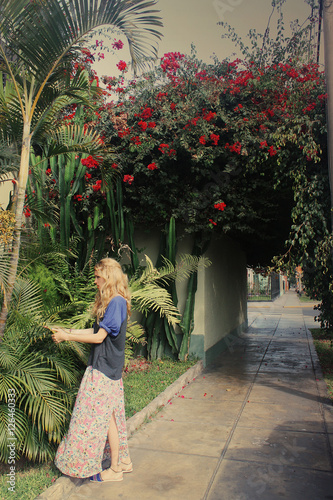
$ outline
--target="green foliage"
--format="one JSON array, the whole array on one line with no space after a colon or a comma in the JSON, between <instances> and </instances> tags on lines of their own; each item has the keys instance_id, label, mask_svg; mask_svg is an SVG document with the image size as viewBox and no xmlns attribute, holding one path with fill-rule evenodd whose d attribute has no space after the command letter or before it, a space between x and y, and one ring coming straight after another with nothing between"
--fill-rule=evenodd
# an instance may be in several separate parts
<instances>
[{"instance_id":1,"label":"green foliage","mask_svg":"<svg viewBox=\"0 0 333 500\"><path fill-rule=\"evenodd\" d=\"M10 416L8 398L15 398L15 443L16 457L25 456L31 460L44 461L52 458L55 448L60 441L68 422L80 373L78 359L69 350L65 357L59 355L48 331L42 327L43 321L42 305L39 287L32 282L24 279L17 279L15 286L0 355L0 396L1 402L0 411L1 415L0 422L0 460L7 461L9 451L7 438L9 430L8 423Z\"/></svg>"},{"instance_id":2,"label":"green foliage","mask_svg":"<svg viewBox=\"0 0 333 500\"><path fill-rule=\"evenodd\" d=\"M42 294L42 298L44 306L48 309L52 308L55 304L60 305L63 299L60 297L56 283L54 279L53 273L46 265L41 263L37 263L37 264L30 267L29 272L30 277L34 282L38 283L40 289Z\"/></svg>"}]
</instances>

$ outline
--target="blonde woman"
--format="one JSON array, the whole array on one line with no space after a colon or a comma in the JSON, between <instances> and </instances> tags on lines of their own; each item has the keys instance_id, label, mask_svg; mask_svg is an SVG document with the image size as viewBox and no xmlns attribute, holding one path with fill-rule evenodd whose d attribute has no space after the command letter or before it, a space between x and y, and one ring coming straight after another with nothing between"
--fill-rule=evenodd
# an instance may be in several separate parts
<instances>
[{"instance_id":1,"label":"blonde woman","mask_svg":"<svg viewBox=\"0 0 333 500\"><path fill-rule=\"evenodd\" d=\"M67 435L63 439L57 451L55 462L60 471L69 476L84 478L90 477L90 481L122 481L124 472L131 472L133 468L128 449L127 440L122 378L127 320L131 307L127 276L122 271L120 264L115 260L107 258L100 261L95 267L95 283L98 289L93 309L96 320L93 328L83 330L52 327L52 338L57 343L68 340L92 344L87 367L78 392ZM102 471L102 461L106 459L111 459L111 467Z\"/></svg>"}]
</instances>

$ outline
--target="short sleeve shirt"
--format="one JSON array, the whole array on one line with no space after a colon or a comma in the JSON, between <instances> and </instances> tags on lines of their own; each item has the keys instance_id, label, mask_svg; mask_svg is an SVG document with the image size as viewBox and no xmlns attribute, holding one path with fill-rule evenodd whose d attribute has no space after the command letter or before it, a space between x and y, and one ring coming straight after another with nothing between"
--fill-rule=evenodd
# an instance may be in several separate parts
<instances>
[{"instance_id":1,"label":"short sleeve shirt","mask_svg":"<svg viewBox=\"0 0 333 500\"><path fill-rule=\"evenodd\" d=\"M120 296L116 296L111 300L106 309L103 317L99 324L99 328L102 328L106 330L108 334L111 334L114 338L118 335L122 324L127 317L127 304L125 299Z\"/></svg>"},{"instance_id":2,"label":"short sleeve shirt","mask_svg":"<svg viewBox=\"0 0 333 500\"><path fill-rule=\"evenodd\" d=\"M98 332L99 328L103 328L108 334L101 344L92 344L90 355L88 361L88 365L98 370L112 380L119 380L122 376L122 372L124 364L125 354L125 346L127 322L127 302L122 296L117 296L112 299L107 307L103 317L100 321L99 324L95 323L94 328L94 333Z\"/></svg>"}]
</instances>

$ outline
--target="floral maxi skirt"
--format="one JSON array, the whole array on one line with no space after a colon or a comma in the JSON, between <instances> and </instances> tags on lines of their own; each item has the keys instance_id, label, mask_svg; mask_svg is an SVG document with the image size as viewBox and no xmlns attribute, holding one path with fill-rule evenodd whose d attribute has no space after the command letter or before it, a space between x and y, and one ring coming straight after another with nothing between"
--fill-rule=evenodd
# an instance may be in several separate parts
<instances>
[{"instance_id":1,"label":"floral maxi skirt","mask_svg":"<svg viewBox=\"0 0 333 500\"><path fill-rule=\"evenodd\" d=\"M102 471L102 461L110 458L110 448L107 438L107 434L113 411L115 413L119 437L119 456L121 461L128 456L128 452L124 400L123 384L122 379L114 381L108 378L101 372L88 366L83 377L77 396L68 431L58 448L55 459L55 464L62 473L74 477L85 478Z\"/></svg>"}]
</instances>

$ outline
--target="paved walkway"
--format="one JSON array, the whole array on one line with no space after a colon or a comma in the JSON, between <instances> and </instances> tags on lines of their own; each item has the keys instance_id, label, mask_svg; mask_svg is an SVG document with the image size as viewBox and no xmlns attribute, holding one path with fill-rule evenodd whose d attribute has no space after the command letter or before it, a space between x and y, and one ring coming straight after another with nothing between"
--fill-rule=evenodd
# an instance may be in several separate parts
<instances>
[{"instance_id":1,"label":"paved walkway","mask_svg":"<svg viewBox=\"0 0 333 500\"><path fill-rule=\"evenodd\" d=\"M67 496L69 500L89 499L156 500L274 500L282 499L299 500L316 500L333 499L333 407L328 402L326 389L307 327L313 326L313 311L307 305L303 306L294 292L289 292L272 303L254 303L249 305L249 332L231 340L227 351L211 366L186 387L147 424L132 436L129 442L134 468L133 473L124 475L124 480L119 483L92 484L86 481Z\"/></svg>"}]
</instances>

